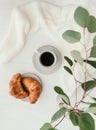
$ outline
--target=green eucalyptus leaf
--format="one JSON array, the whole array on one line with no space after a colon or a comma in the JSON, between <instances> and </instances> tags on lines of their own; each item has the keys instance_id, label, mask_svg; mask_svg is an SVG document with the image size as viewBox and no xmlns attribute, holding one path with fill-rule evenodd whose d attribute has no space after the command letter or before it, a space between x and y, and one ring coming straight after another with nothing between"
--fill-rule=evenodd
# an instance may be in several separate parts
<instances>
[{"instance_id":1,"label":"green eucalyptus leaf","mask_svg":"<svg viewBox=\"0 0 96 130\"><path fill-rule=\"evenodd\" d=\"M68 63L71 67L73 65L73 61L69 58L70 57L64 56L64 58Z\"/></svg>"},{"instance_id":2,"label":"green eucalyptus leaf","mask_svg":"<svg viewBox=\"0 0 96 130\"><path fill-rule=\"evenodd\" d=\"M91 49L90 57L96 58L96 46L93 46Z\"/></svg>"},{"instance_id":3,"label":"green eucalyptus leaf","mask_svg":"<svg viewBox=\"0 0 96 130\"><path fill-rule=\"evenodd\" d=\"M81 36L80 32L69 30L68 30L64 32L62 36L67 42L71 43L75 43L80 41L81 37Z\"/></svg>"},{"instance_id":4,"label":"green eucalyptus leaf","mask_svg":"<svg viewBox=\"0 0 96 130\"><path fill-rule=\"evenodd\" d=\"M65 115L66 111L66 108L63 107L59 109L53 116L51 120L51 124L52 123L56 121L61 118L61 117Z\"/></svg>"},{"instance_id":5,"label":"green eucalyptus leaf","mask_svg":"<svg viewBox=\"0 0 96 130\"><path fill-rule=\"evenodd\" d=\"M70 105L70 100L67 94L64 93L64 92L60 87L56 86L55 85L54 89L56 93L58 93L61 98L64 102L65 103L69 105Z\"/></svg>"},{"instance_id":6,"label":"green eucalyptus leaf","mask_svg":"<svg viewBox=\"0 0 96 130\"><path fill-rule=\"evenodd\" d=\"M96 107L96 103L91 103L89 107Z\"/></svg>"},{"instance_id":7,"label":"green eucalyptus leaf","mask_svg":"<svg viewBox=\"0 0 96 130\"><path fill-rule=\"evenodd\" d=\"M92 66L92 67L96 68L96 61L87 60L89 61L86 62Z\"/></svg>"},{"instance_id":8,"label":"green eucalyptus leaf","mask_svg":"<svg viewBox=\"0 0 96 130\"><path fill-rule=\"evenodd\" d=\"M93 45L96 46L96 35L93 40Z\"/></svg>"},{"instance_id":9,"label":"green eucalyptus leaf","mask_svg":"<svg viewBox=\"0 0 96 130\"><path fill-rule=\"evenodd\" d=\"M73 111L71 111L69 116L71 121L74 126L78 126L78 115Z\"/></svg>"},{"instance_id":10,"label":"green eucalyptus leaf","mask_svg":"<svg viewBox=\"0 0 96 130\"><path fill-rule=\"evenodd\" d=\"M64 91L59 87L57 86L54 87L55 92L61 95L65 95Z\"/></svg>"},{"instance_id":11,"label":"green eucalyptus leaf","mask_svg":"<svg viewBox=\"0 0 96 130\"><path fill-rule=\"evenodd\" d=\"M94 16L90 16L90 20L88 26L89 27L87 27L89 32L92 33L96 32L96 18Z\"/></svg>"},{"instance_id":12,"label":"green eucalyptus leaf","mask_svg":"<svg viewBox=\"0 0 96 130\"><path fill-rule=\"evenodd\" d=\"M64 66L64 68L69 74L73 75L73 74L70 68L66 66Z\"/></svg>"},{"instance_id":13,"label":"green eucalyptus leaf","mask_svg":"<svg viewBox=\"0 0 96 130\"><path fill-rule=\"evenodd\" d=\"M96 81L94 80L89 80L91 81L87 81L86 84L86 88L84 88L84 84L86 83L84 83L81 85L82 87L85 91L89 91L89 90L94 88L95 86L96 88Z\"/></svg>"},{"instance_id":14,"label":"green eucalyptus leaf","mask_svg":"<svg viewBox=\"0 0 96 130\"><path fill-rule=\"evenodd\" d=\"M89 130L87 129L91 130L95 130L95 125L94 120L90 114L88 113L84 113L79 116L78 117L79 124L80 130Z\"/></svg>"},{"instance_id":15,"label":"green eucalyptus leaf","mask_svg":"<svg viewBox=\"0 0 96 130\"><path fill-rule=\"evenodd\" d=\"M81 65L83 65L83 59L80 52L75 50L73 50L72 52L71 50L71 55L74 59L75 60Z\"/></svg>"},{"instance_id":16,"label":"green eucalyptus leaf","mask_svg":"<svg viewBox=\"0 0 96 130\"><path fill-rule=\"evenodd\" d=\"M39 129L42 130L49 130L49 128L53 128L52 127L50 123L46 123Z\"/></svg>"},{"instance_id":17,"label":"green eucalyptus leaf","mask_svg":"<svg viewBox=\"0 0 96 130\"><path fill-rule=\"evenodd\" d=\"M78 7L75 11L74 16L74 20L75 18L76 23L83 27L87 27L89 23L90 20L89 13L86 9L82 7Z\"/></svg>"},{"instance_id":18,"label":"green eucalyptus leaf","mask_svg":"<svg viewBox=\"0 0 96 130\"><path fill-rule=\"evenodd\" d=\"M70 105L70 101L68 96L66 95L60 95L60 97L63 101L65 103L68 105Z\"/></svg>"},{"instance_id":19,"label":"green eucalyptus leaf","mask_svg":"<svg viewBox=\"0 0 96 130\"><path fill-rule=\"evenodd\" d=\"M91 103L87 111L87 112L91 113L96 114L96 103Z\"/></svg>"}]
</instances>

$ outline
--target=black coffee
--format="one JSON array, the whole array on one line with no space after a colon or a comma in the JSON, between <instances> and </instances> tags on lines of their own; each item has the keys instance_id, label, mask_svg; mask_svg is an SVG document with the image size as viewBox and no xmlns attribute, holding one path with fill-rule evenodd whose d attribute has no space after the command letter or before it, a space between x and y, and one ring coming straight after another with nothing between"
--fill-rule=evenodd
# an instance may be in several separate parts
<instances>
[{"instance_id":1,"label":"black coffee","mask_svg":"<svg viewBox=\"0 0 96 130\"><path fill-rule=\"evenodd\" d=\"M45 66L51 66L54 62L55 59L54 58L53 54L49 52L46 52L42 53L42 54L40 58L40 62Z\"/></svg>"}]
</instances>

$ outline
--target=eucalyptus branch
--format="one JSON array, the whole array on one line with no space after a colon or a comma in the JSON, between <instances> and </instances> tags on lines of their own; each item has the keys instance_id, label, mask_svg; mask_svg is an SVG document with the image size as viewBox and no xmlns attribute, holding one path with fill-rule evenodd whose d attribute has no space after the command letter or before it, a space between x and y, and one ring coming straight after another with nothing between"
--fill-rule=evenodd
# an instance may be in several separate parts
<instances>
[{"instance_id":1,"label":"eucalyptus branch","mask_svg":"<svg viewBox=\"0 0 96 130\"><path fill-rule=\"evenodd\" d=\"M91 47L87 49L87 54L91 49L92 47Z\"/></svg>"},{"instance_id":2,"label":"eucalyptus branch","mask_svg":"<svg viewBox=\"0 0 96 130\"><path fill-rule=\"evenodd\" d=\"M62 102L58 104L61 107L53 116L51 120L52 121L56 121L59 119L61 119L53 128L52 124L46 123L43 126L40 130L56 130L55 128L67 117L65 116L69 116L69 118L74 126L78 126L80 129L81 130L88 130L89 127L90 129L91 130L95 130L95 125L93 117L89 113L96 114L96 103L90 102L89 103L84 101L84 100L92 91L96 86L96 78L92 78L91 80L88 80L87 65L89 64L96 69L96 61L91 61L90 62L89 57L96 58L96 35L93 40L93 45L91 48L87 49L87 45L85 37L86 35L86 31L92 33L96 32L96 19L94 16L90 15L88 11L84 8L83 7L79 7L75 10L74 14L74 18L76 23L83 28L83 42L81 42L81 33L76 31L70 30L65 31L62 36L67 42L72 43L72 44L77 42L81 44L81 46L83 46L85 54L85 59L83 59L80 52L76 50L74 50L70 53L75 62L76 60L75 64L69 57L65 56L65 60L66 60L69 66L64 66L65 71L66 71L74 78L76 89L75 97L76 95L75 102L75 106L71 105L70 97L69 99L68 95L59 87L57 85L54 89L58 95L60 95ZM78 62L81 66L84 74L84 83L81 82L77 80L77 78L75 74L75 67ZM78 100L78 87L81 87L83 89L83 93L79 101ZM79 111L79 106L82 102L83 103L87 104L86 110L85 108L81 108ZM89 50L90 52L90 56L88 56L89 54ZM92 98L96 99L95 97ZM82 15L83 13L83 17ZM91 20L91 24L90 22ZM90 77L92 77L91 75ZM79 86L78 85L79 83Z\"/></svg>"}]
</instances>

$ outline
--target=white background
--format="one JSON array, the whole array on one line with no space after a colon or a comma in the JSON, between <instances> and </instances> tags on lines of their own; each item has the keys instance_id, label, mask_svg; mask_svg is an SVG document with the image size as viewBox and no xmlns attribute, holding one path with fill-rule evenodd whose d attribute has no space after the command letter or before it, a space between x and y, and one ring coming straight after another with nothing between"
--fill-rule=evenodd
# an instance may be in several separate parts
<instances>
[{"instance_id":1,"label":"white background","mask_svg":"<svg viewBox=\"0 0 96 130\"><path fill-rule=\"evenodd\" d=\"M24 72L24 70L29 71L31 66L29 65L24 66L24 64L11 64L10 62L10 64L3 66L0 67L0 130L39 130L39 129L43 123L47 122L45 121L50 121L50 119L53 114L58 108L56 101L56 96L54 92L52 92L53 94L52 96L51 91L53 91L53 87L49 89L50 86L47 86L46 91L44 87L44 89L43 93L40 98L38 102L34 105L29 105L31 104L18 100L14 99L13 97L9 96L8 91L9 93L8 83L10 79L10 77L13 73L21 71L22 72ZM1 42L3 38L7 31L11 16L12 10L12 9L18 5L23 4L29 2L31 2L31 0L0 0L0 40ZM78 128L74 128L70 122L70 121L67 120L62 123L60 129L58 126L59 130L69 130L73 129L74 130L78 130ZM95 3L95 0L90 0ZM47 81L47 76L46 79ZM52 102L51 100L52 97ZM53 0L49 0L51 1Z\"/></svg>"}]
</instances>

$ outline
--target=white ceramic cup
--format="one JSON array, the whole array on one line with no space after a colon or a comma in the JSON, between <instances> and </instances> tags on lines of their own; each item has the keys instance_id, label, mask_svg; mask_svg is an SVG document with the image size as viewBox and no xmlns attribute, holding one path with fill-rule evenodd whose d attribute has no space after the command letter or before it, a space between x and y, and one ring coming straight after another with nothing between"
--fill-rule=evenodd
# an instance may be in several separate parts
<instances>
[{"instance_id":1,"label":"white ceramic cup","mask_svg":"<svg viewBox=\"0 0 96 130\"><path fill-rule=\"evenodd\" d=\"M46 45L42 46L36 50L33 56L33 63L34 65L38 72L39 71L41 73L45 74L49 74L57 71L61 65L62 63L62 57L60 52L56 47L49 45ZM46 60L45 63L47 64L43 64L41 61L41 58L44 53L50 53L52 55L51 59L53 56L53 63L49 64L51 63L48 63L46 62L51 60L49 59L48 58L47 60L48 56L44 57L46 58L45 60Z\"/></svg>"}]
</instances>

